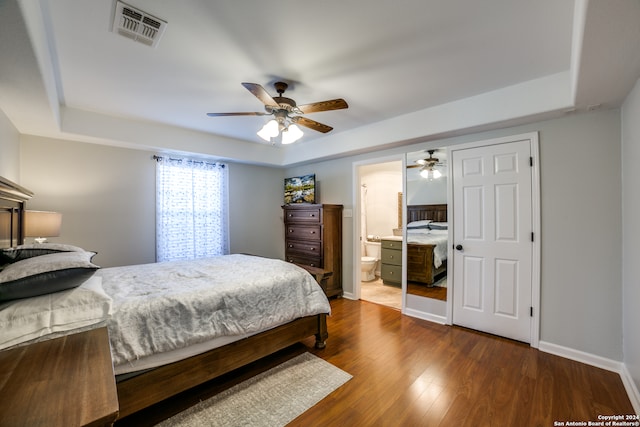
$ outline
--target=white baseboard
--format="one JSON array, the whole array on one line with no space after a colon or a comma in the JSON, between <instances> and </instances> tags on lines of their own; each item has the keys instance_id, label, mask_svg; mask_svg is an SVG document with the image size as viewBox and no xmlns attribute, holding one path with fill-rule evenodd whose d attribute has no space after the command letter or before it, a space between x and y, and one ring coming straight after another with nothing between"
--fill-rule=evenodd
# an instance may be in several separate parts
<instances>
[{"instance_id":1,"label":"white baseboard","mask_svg":"<svg viewBox=\"0 0 640 427\"><path fill-rule=\"evenodd\" d=\"M446 317L437 315L435 315L412 309L404 308L403 314L420 319L425 320L444 325L446 322Z\"/></svg>"},{"instance_id":2,"label":"white baseboard","mask_svg":"<svg viewBox=\"0 0 640 427\"><path fill-rule=\"evenodd\" d=\"M349 292L343 292L343 293L342 297L348 299L353 300L357 300L354 296L354 294Z\"/></svg>"},{"instance_id":3,"label":"white baseboard","mask_svg":"<svg viewBox=\"0 0 640 427\"><path fill-rule=\"evenodd\" d=\"M632 378L625 365L621 362L595 355L566 347L547 342L540 341L538 349L545 352L569 359L614 372L619 374L636 414L640 414L640 394Z\"/></svg>"},{"instance_id":4,"label":"white baseboard","mask_svg":"<svg viewBox=\"0 0 640 427\"><path fill-rule=\"evenodd\" d=\"M620 374L622 380L630 400L635 411L636 415L640 415L640 393L633 379L628 371L627 367L623 363L622 367L622 371Z\"/></svg>"}]
</instances>

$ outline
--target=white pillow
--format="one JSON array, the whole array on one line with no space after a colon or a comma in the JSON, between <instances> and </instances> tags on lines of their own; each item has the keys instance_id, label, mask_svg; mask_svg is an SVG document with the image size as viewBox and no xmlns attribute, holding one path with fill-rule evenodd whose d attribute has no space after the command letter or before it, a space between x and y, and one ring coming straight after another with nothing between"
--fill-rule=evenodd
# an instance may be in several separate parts
<instances>
[{"instance_id":1,"label":"white pillow","mask_svg":"<svg viewBox=\"0 0 640 427\"><path fill-rule=\"evenodd\" d=\"M415 221L407 223L407 228L410 229L414 229L427 228L428 224L432 222L432 220L418 220L420 221Z\"/></svg>"},{"instance_id":2,"label":"white pillow","mask_svg":"<svg viewBox=\"0 0 640 427\"><path fill-rule=\"evenodd\" d=\"M0 350L51 334L57 336L75 332L80 328L90 329L90 326L99 326L106 323L112 313L112 299L103 291L101 276L93 276L78 287L68 290L29 298L10 301L0 304Z\"/></svg>"}]
</instances>

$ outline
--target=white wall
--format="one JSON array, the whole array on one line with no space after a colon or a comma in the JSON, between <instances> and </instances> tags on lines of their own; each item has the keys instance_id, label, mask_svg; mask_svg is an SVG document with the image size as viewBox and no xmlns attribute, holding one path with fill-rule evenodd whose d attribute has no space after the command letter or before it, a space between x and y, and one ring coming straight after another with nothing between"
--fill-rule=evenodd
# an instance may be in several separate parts
<instances>
[{"instance_id":1,"label":"white wall","mask_svg":"<svg viewBox=\"0 0 640 427\"><path fill-rule=\"evenodd\" d=\"M34 192L34 197L28 204L28 208L33 209L59 211L63 214L61 235L49 241L73 244L98 253L94 260L101 267L155 262L155 186L154 163L149 152L23 135L21 145L21 185Z\"/></svg>"},{"instance_id":2,"label":"white wall","mask_svg":"<svg viewBox=\"0 0 640 427\"><path fill-rule=\"evenodd\" d=\"M19 159L20 161L19 146L20 136L18 132L3 112L0 109L0 176L6 178L19 184Z\"/></svg>"},{"instance_id":3,"label":"white wall","mask_svg":"<svg viewBox=\"0 0 640 427\"><path fill-rule=\"evenodd\" d=\"M518 127L417 144L411 146L290 168L286 174L314 173L322 183L321 203L343 203L346 209L353 209L354 188L352 166L353 162L400 153L535 131L540 133L541 204L541 244L542 248L541 269L541 340L618 361L622 361L622 321L621 236L620 113L617 109L565 117ZM353 262L353 243L352 218L343 218L344 286L346 292L353 292L352 266Z\"/></svg>"},{"instance_id":4,"label":"white wall","mask_svg":"<svg viewBox=\"0 0 640 427\"><path fill-rule=\"evenodd\" d=\"M367 228L366 234L381 237L393 235L393 229L398 227L398 193L402 192L402 162L397 161L395 162L387 162L371 165L365 165L360 168L360 175L361 183L366 185L367 192L365 197L366 205L366 216Z\"/></svg>"},{"instance_id":5,"label":"white wall","mask_svg":"<svg viewBox=\"0 0 640 427\"><path fill-rule=\"evenodd\" d=\"M622 314L624 345L624 362L627 370L633 380L636 390L640 390L640 334L638 330L640 323L640 311L637 306L640 299L640 249L637 242L640 237L640 166L640 103L640 79L628 96L623 107L622 120L622 181L623 185L622 198L623 259L622 264L623 288L623 301Z\"/></svg>"},{"instance_id":6,"label":"white wall","mask_svg":"<svg viewBox=\"0 0 640 427\"><path fill-rule=\"evenodd\" d=\"M21 178L18 182L35 193L27 208L59 211L64 215L61 236L48 240L73 244L98 252L94 262L103 267L155 262L155 163L151 152L30 136L23 136L21 144ZM281 258L284 253L283 232L281 215L283 171L278 169L229 164L230 180L230 248L232 252L243 252Z\"/></svg>"}]
</instances>

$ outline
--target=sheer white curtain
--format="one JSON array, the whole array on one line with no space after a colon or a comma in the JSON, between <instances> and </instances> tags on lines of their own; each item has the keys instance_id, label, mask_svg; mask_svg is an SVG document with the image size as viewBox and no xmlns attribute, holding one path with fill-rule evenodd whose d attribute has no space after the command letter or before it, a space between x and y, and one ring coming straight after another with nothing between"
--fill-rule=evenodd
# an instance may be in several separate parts
<instances>
[{"instance_id":1,"label":"sheer white curtain","mask_svg":"<svg viewBox=\"0 0 640 427\"><path fill-rule=\"evenodd\" d=\"M156 261L183 260L228 254L228 168L225 164L204 162L184 158L180 159L161 157L156 157Z\"/></svg>"}]
</instances>

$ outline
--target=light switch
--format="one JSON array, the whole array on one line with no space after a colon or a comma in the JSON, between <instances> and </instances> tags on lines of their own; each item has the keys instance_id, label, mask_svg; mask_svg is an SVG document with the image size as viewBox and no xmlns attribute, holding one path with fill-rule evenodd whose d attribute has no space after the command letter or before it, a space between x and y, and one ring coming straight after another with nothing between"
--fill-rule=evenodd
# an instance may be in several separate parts
<instances>
[{"instance_id":1,"label":"light switch","mask_svg":"<svg viewBox=\"0 0 640 427\"><path fill-rule=\"evenodd\" d=\"M353 216L353 212L352 209L344 209L343 212L343 217L347 218L351 218Z\"/></svg>"}]
</instances>

